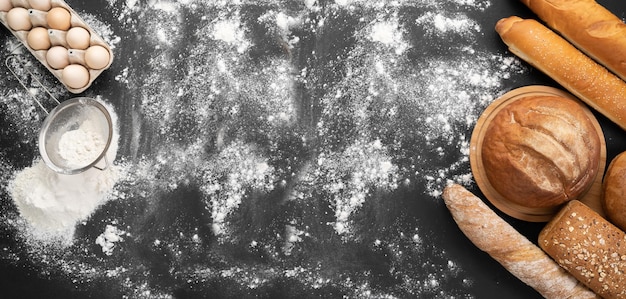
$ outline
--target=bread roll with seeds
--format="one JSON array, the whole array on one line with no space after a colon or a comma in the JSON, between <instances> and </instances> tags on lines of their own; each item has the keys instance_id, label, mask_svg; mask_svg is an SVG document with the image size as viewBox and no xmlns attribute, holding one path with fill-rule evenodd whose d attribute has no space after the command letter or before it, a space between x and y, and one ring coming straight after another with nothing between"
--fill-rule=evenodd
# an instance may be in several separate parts
<instances>
[{"instance_id":1,"label":"bread roll with seeds","mask_svg":"<svg viewBox=\"0 0 626 299\"><path fill-rule=\"evenodd\" d=\"M580 201L574 200L568 203L546 226L539 234L539 246L559 264L580 281L601 296L608 299L617 298L626 298L626 234Z\"/></svg>"},{"instance_id":2,"label":"bread roll with seeds","mask_svg":"<svg viewBox=\"0 0 626 299\"><path fill-rule=\"evenodd\" d=\"M463 233L480 249L487 253L502 265L506 269L522 281L533 288L542 295L547 298L563 299L568 298L598 298L596 294L588 289L562 268L548 256L543 251L501 218L480 199L462 186L457 184L451 184L444 189L443 198L454 219Z\"/></svg>"}]
</instances>

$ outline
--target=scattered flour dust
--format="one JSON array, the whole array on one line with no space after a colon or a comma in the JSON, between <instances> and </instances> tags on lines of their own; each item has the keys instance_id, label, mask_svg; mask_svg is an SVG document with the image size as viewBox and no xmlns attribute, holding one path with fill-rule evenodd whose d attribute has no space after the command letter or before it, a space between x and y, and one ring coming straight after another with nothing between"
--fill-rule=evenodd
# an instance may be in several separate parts
<instances>
[{"instance_id":1,"label":"scattered flour dust","mask_svg":"<svg viewBox=\"0 0 626 299\"><path fill-rule=\"evenodd\" d=\"M432 236L404 227L399 227L397 235L376 236L369 249L390 259L390 276L399 282L397 286L382 289L372 285L371 269L362 268L366 274L331 274L339 268L313 259L311 265L291 264L317 236L321 226L330 228L350 244L357 243L352 219L376 191L393 192L408 182L424 185L427 193L436 197L447 180L471 182L467 159L469 136L463 134L476 120L480 110L492 100L510 74L522 70L516 60L489 54L462 43L452 50L457 60L425 54L417 66L407 59L406 53L419 47L419 43L437 43L442 39L460 37L468 41L476 38L481 29L475 21L460 11L482 11L491 4L488 0L402 1L335 0L335 7L317 6L324 1L302 0L306 9L317 12L324 9L355 11L366 5L361 22L365 29L354 33L356 41L349 56L323 62L323 67L345 66L346 74L327 85L319 86L315 65L297 65L281 56L259 61L250 61L248 51L256 46L248 35L252 30L239 12L241 2L217 1L209 3L121 0L126 9L117 15L146 35L144 41L159 49L146 67L148 76L127 68L115 79L141 78L141 108L147 122L154 121L155 135L160 134L164 144L153 144L156 154L140 158L134 170L139 183L167 193L192 180L199 180L213 232L221 242L229 242L229 219L249 197L251 192L270 192L292 176L286 176L272 164L286 155L272 156L266 148L258 148L254 141L227 134L212 121L216 118L228 119L233 128L245 122L250 115L263 119L262 141L273 146L281 145L284 126L293 125L295 82L322 94L323 121L312 125L321 138L333 135L342 142L340 147L317 148L310 168L304 169L302 195L304 200L289 203L295 205L305 201L330 205L329 223L312 223L297 219L275 228L276 239L252 241L248 247L263 253L268 262L212 265L169 265L177 280L200 284L213 278L253 289L266 285L276 278L293 278L313 289L338 288L355 297L393 298L396 291L414 297L472 297L462 293L468 281L459 276L460 269L441 248L430 247ZM106 198L116 180L115 173L93 171L67 178L51 172L40 162L16 174L11 190L22 215L38 230L65 230L89 216ZM174 42L184 31L180 20L171 18L178 8L204 8L209 7L203 19L207 25L197 29L195 36L199 41L188 49L193 56L185 77L173 79L166 76L176 63L178 53ZM261 16L267 28L274 28L289 45L299 50L294 28L302 21L318 31L337 19L307 19L306 13L280 12L273 9ZM112 255L129 234L113 225L106 226L96 241L105 255ZM157 297L161 295L144 278L119 279L132 297ZM343 112L352 116L357 137L347 138L331 128L330 121ZM400 11L405 6L422 6L424 13L409 23L390 11ZM187 127L193 138L174 134L183 113L189 113L195 122ZM407 29L419 25L427 33L423 41L411 41ZM66 188L68 181L82 192L93 191L78 202ZM115 45L120 41L105 24L92 22ZM403 152L413 136L420 136L420 152ZM415 118L392 122L404 109L413 109ZM254 113L242 110L243 99L256 104ZM216 133L215 144L193 139ZM446 289L446 281L463 280L456 290ZM152 11L154 18L143 18L139 11ZM387 131L393 139L379 133L388 127L398 131ZM184 243L170 245L180 251L186 250ZM348 108L332 104L352 100ZM241 131L258 129L240 125ZM155 240L155 248L168 242ZM173 146L164 143L173 140L181 143ZM86 277L94 272L86 265ZM108 0L111 7L121 2ZM276 247L265 245L275 240ZM109 275L120 272L115 267ZM398 160L413 162L399 164Z\"/></svg>"},{"instance_id":2,"label":"scattered flour dust","mask_svg":"<svg viewBox=\"0 0 626 299\"><path fill-rule=\"evenodd\" d=\"M247 195L249 189L267 192L271 191L274 187L273 183L276 179L273 173L274 169L268 164L267 159L259 155L251 145L240 142L235 142L222 150L215 159L205 162L209 165L214 165L218 169L213 169L205 174L202 190L209 199L206 207L211 211L212 227L214 234L220 237L228 236L227 218L231 212L235 211Z\"/></svg>"},{"instance_id":3,"label":"scattered flour dust","mask_svg":"<svg viewBox=\"0 0 626 299\"><path fill-rule=\"evenodd\" d=\"M447 50L455 53L455 58L427 55L415 68L405 57L406 50L415 46L403 36L403 30L394 14L370 21L362 34L356 34L358 42L347 61L348 69L346 77L329 98L324 100L328 105L326 113L332 114L346 107L337 108L335 102L346 97L357 102L351 106L360 124L356 128L362 128L362 135L368 135L371 129L393 125L392 119L407 109L415 110L415 118L405 120L396 132L402 132L403 128L412 130L425 138L424 147L432 152L413 152L419 160L412 165L400 165L399 176L406 180L426 180L426 192L434 197L439 197L442 189L450 180L466 185L472 183L472 176L467 167L470 135L463 133L471 130L481 111L501 92L503 79L509 79L513 73L521 73L525 70L517 59L482 52L471 45L476 36L481 34L481 29L477 22L464 14L442 10L428 10L415 20L415 24L423 28L428 34L426 38L435 44L447 39L459 37L468 41ZM403 148L405 143L410 142L411 136L394 132L397 136L390 145L388 139L385 145L394 148ZM368 103L380 103L376 115L368 112ZM371 51L363 40L368 40L383 46ZM380 123L371 122L382 114L390 120ZM452 164L439 167L429 166L439 164L438 159ZM460 1L461 5L474 5L475 1ZM323 122L319 124L323 128L328 125Z\"/></svg>"},{"instance_id":4,"label":"scattered flour dust","mask_svg":"<svg viewBox=\"0 0 626 299\"><path fill-rule=\"evenodd\" d=\"M332 196L332 205L334 206L336 221L333 225L338 234L347 236L351 234L350 218L351 214L359 210L374 189L390 191L397 189L399 179L398 168L392 161L379 139L372 142L358 141L351 145L343 153L321 153L317 161L320 170L318 173L323 176L318 180L331 182L323 186ZM349 180L343 180L346 176Z\"/></svg>"},{"instance_id":5,"label":"scattered flour dust","mask_svg":"<svg viewBox=\"0 0 626 299\"><path fill-rule=\"evenodd\" d=\"M416 133L425 137L424 145L434 152L417 155L415 164L407 166L393 164L398 152L393 150L404 146L406 135L387 145L363 131L364 138L357 140L342 153L323 152L319 159L333 162L315 169L337 174L335 183L330 177L318 177L320 181L333 181L322 186L334 196L330 201L333 206L336 220L333 225L337 233L347 235L350 230L350 216L363 205L372 189L383 188L394 190L400 182L425 182L426 192L434 197L439 196L441 189L450 179L469 184L473 178L467 169L470 136L457 133L469 129L477 119L478 112L492 100L501 86L502 80L521 69L516 60L484 53L464 44L453 50L458 52L459 60L426 55L419 68L407 69L402 63L408 64L405 55L415 41L408 40L405 27L416 25L424 29L428 34L424 43L437 43L439 39L459 36L473 41L482 30L476 21L463 12L465 8L470 11L481 11L490 6L488 0L452 0L440 2L420 1L378 1L336 0L337 9L365 6L381 13L362 17L366 29L356 34L358 41L369 40L369 44L357 43L355 56L371 51L365 59L349 65L345 85L350 87L355 80L368 94L355 89L337 90L338 95L354 95L361 109L355 109L358 116L363 118L365 124L372 115L363 103L387 100L390 104L384 112L391 118L403 108L399 101L413 101L412 105L418 112ZM200 58L184 81L190 85L178 91L177 97L183 96L189 90L195 93L192 110L198 123L207 124L214 114L206 107L217 103L234 119L240 117L240 106L223 99L246 96L262 105L271 105L269 99L276 99L276 103L291 105L293 80L308 81L308 69L294 70L285 60L262 65L264 78L277 79L281 84L259 84L264 87L260 89L253 82L265 82L261 78L245 72L246 52L255 46L247 36L248 29L237 4L212 19L207 16L208 25L194 33L202 42L190 51ZM232 147L219 154L223 163L230 166L205 174L203 192L211 199L207 204L212 216L214 233L227 236L227 216L238 208L245 196L246 185L271 190L271 166L257 168L258 162L266 159L261 155L244 156L235 154L228 162L223 162L227 153L234 149L244 150L251 145L235 142ZM305 23L320 22L310 28L325 27L324 17L317 20L307 19L306 14L294 14L272 10L258 17L268 29L272 26L291 47L295 44L291 29ZM162 121L157 126L173 122L178 115L174 102L154 103L161 96L143 96L144 113ZM401 24L398 11L404 6L416 6L425 8L423 13L415 19L413 24ZM289 118L295 109L283 109L280 115L271 114L265 119L270 120ZM367 163L351 163L362 158L348 159L362 145ZM242 168L243 164L254 174L247 177L255 179L236 181L229 177L241 177ZM307 9L317 11L319 1L303 1ZM449 165L441 165L451 154L454 161ZM197 72L197 69L214 69L216 72ZM398 69L409 71L407 75L393 72ZM155 65L160 62L167 67L168 61L155 60ZM423 158L434 153L436 160ZM205 46L217 41L218 47ZM320 122L320 131L328 130ZM380 177L369 177L372 171ZM151 112L151 107L164 107ZM446 5L457 9L441 9ZM241 157L246 157L247 161L240 161Z\"/></svg>"},{"instance_id":6,"label":"scattered flour dust","mask_svg":"<svg viewBox=\"0 0 626 299\"><path fill-rule=\"evenodd\" d=\"M285 241L282 247L282 253L288 256L291 255L292 251L298 242L302 242L303 238L309 234L303 231L304 230L300 230L295 226L297 225L289 224L285 226Z\"/></svg>"},{"instance_id":7,"label":"scattered flour dust","mask_svg":"<svg viewBox=\"0 0 626 299\"><path fill-rule=\"evenodd\" d=\"M424 26L428 34L440 36L445 36L451 34L456 34L470 38L473 34L481 31L482 30L480 26L477 22L466 15L462 14L446 15L445 12L432 12L428 11L414 21L416 24Z\"/></svg>"},{"instance_id":8,"label":"scattered flour dust","mask_svg":"<svg viewBox=\"0 0 626 299\"><path fill-rule=\"evenodd\" d=\"M239 19L232 19L220 20L215 23L213 28L212 35L213 39L220 41L232 46L236 46L237 52L240 53L244 53L251 45L249 41L245 37L245 32L242 28Z\"/></svg>"},{"instance_id":9,"label":"scattered flour dust","mask_svg":"<svg viewBox=\"0 0 626 299\"><path fill-rule=\"evenodd\" d=\"M32 227L34 232L41 232L35 235L44 237L48 234L65 236L70 239L73 237L74 227L78 222L87 219L95 209L105 202L119 177L120 168L114 165L110 165L103 170L91 168L81 173L73 175L66 175L57 173L49 168L42 160L36 160L33 166L23 169L16 173L14 179L10 185L10 190L13 200L21 215ZM117 117L112 107L100 100L109 111L114 125L112 140L106 155L110 164L114 160L118 149ZM82 155L87 155L91 159L90 152L73 151L75 147L69 146L61 150L67 157L80 161L84 160ZM65 136L67 143L73 142L67 138L77 137L70 130L70 135ZM78 143L86 140L77 139Z\"/></svg>"},{"instance_id":10,"label":"scattered flour dust","mask_svg":"<svg viewBox=\"0 0 626 299\"><path fill-rule=\"evenodd\" d=\"M129 234L113 225L106 225L105 231L96 238L95 243L101 246L102 252L106 255L111 256L116 245L116 243L122 242L124 240L122 236Z\"/></svg>"},{"instance_id":11,"label":"scattered flour dust","mask_svg":"<svg viewBox=\"0 0 626 299\"><path fill-rule=\"evenodd\" d=\"M377 22L372 26L371 31L370 38L375 42L379 42L386 45L395 47L395 53L399 55L403 53L410 46L404 39L397 20L393 21L389 21Z\"/></svg>"},{"instance_id":12,"label":"scattered flour dust","mask_svg":"<svg viewBox=\"0 0 626 299\"><path fill-rule=\"evenodd\" d=\"M435 10L441 10L450 6L460 8L464 8L476 10L483 10L491 6L490 0L443 0L439 1L425 0L393 0L389 1L381 0L334 0L334 2L337 6L351 9L355 9L356 6L372 7L380 9L386 9L389 7L416 6L421 7L431 7ZM304 0L307 4L309 0Z\"/></svg>"}]
</instances>

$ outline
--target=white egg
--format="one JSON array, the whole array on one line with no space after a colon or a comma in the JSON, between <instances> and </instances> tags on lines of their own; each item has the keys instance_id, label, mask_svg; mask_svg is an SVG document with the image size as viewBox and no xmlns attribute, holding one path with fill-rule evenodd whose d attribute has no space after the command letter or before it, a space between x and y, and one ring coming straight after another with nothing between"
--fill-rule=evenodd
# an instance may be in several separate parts
<instances>
[{"instance_id":1,"label":"white egg","mask_svg":"<svg viewBox=\"0 0 626 299\"><path fill-rule=\"evenodd\" d=\"M28 0L28 2L31 8L43 11L47 11L51 9L51 1L49 0Z\"/></svg>"},{"instance_id":2,"label":"white egg","mask_svg":"<svg viewBox=\"0 0 626 299\"><path fill-rule=\"evenodd\" d=\"M0 11L7 12L13 7L11 0L0 0Z\"/></svg>"},{"instance_id":3,"label":"white egg","mask_svg":"<svg viewBox=\"0 0 626 299\"><path fill-rule=\"evenodd\" d=\"M68 43L69 48L75 49L79 49L83 50L88 48L90 44L90 35L89 31L84 28L80 27L73 27L67 31L66 39L67 45Z\"/></svg>"},{"instance_id":4,"label":"white egg","mask_svg":"<svg viewBox=\"0 0 626 299\"><path fill-rule=\"evenodd\" d=\"M7 23L10 28L16 31L29 30L32 28L32 22L31 24L29 13L27 9L20 7L15 7L10 9L6 16Z\"/></svg>"},{"instance_id":5,"label":"white egg","mask_svg":"<svg viewBox=\"0 0 626 299\"><path fill-rule=\"evenodd\" d=\"M62 69L69 65L69 58L68 51L65 47L59 46L54 46L47 51L46 56L46 60L49 66L54 69Z\"/></svg>"},{"instance_id":6,"label":"white egg","mask_svg":"<svg viewBox=\"0 0 626 299\"><path fill-rule=\"evenodd\" d=\"M87 69L83 66L79 64L71 64L62 69L62 80L68 87L76 89L82 88L86 86L89 82L89 73Z\"/></svg>"},{"instance_id":7,"label":"white egg","mask_svg":"<svg viewBox=\"0 0 626 299\"><path fill-rule=\"evenodd\" d=\"M32 29L28 33L27 38L27 42L30 47L34 50L45 50L50 48L51 44L47 29L43 27L37 27Z\"/></svg>"},{"instance_id":8,"label":"white egg","mask_svg":"<svg viewBox=\"0 0 626 299\"><path fill-rule=\"evenodd\" d=\"M101 46L95 45L88 48L85 53L85 62L89 68L98 70L104 68L109 64L110 60L110 54L108 50Z\"/></svg>"}]
</instances>

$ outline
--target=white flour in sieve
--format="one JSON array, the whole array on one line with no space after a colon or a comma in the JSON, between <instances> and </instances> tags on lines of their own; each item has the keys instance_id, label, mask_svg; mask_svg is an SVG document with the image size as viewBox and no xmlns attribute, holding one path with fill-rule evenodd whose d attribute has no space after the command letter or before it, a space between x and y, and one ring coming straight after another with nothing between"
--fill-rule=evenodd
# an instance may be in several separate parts
<instances>
[{"instance_id":1,"label":"white flour in sieve","mask_svg":"<svg viewBox=\"0 0 626 299\"><path fill-rule=\"evenodd\" d=\"M67 162L66 166L75 169L84 167L94 162L102 153L106 145L106 142L99 132L97 125L91 120L87 118L77 129L68 131L61 135L58 146L59 155Z\"/></svg>"}]
</instances>

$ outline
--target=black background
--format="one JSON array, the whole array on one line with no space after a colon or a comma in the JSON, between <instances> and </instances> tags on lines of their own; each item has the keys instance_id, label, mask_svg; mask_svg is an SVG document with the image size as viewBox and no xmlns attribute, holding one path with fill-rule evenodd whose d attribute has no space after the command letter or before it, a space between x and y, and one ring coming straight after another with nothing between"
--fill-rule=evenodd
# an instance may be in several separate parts
<instances>
[{"instance_id":1,"label":"black background","mask_svg":"<svg viewBox=\"0 0 626 299\"><path fill-rule=\"evenodd\" d=\"M490 257L473 246L458 229L444 205L433 201L422 201L398 209L414 210L413 220L426 231L433 231L434 244L460 265L465 275L474 282L457 296L463 297L463 292L476 298L540 298L536 292L511 275ZM150 152L150 140L143 140L139 149L133 148L131 139L123 133L132 131L132 117L135 103L131 99L136 97L140 90L129 90L119 86L113 76L125 68L142 68L137 59L128 59L137 55L146 57L152 50L143 45L139 36L119 22L115 11L106 9L106 1L84 1L73 0L67 1L75 10L87 12L110 24L111 29L123 39L117 48L115 63L97 79L93 86L84 93L88 96L101 95L112 102L119 112L121 137L118 155L130 159L136 158L142 152ZM0 261L0 296L6 298L60 298L93 297L120 298L124 293L115 280L99 279L73 284L63 277L57 277L54 271L44 272L37 264L26 259L18 262ZM285 297L303 297L338 298L346 292L340 288L331 286L318 289L312 289L289 280L279 280L255 290L239 290L229 281L213 280L201 286L191 286L168 274L168 259L161 261L155 252L142 251L142 240L138 240L136 245L138 250L130 256L148 256L144 262L148 264L151 270L145 273L157 274L150 282L177 298L260 297L272 298ZM491 52L510 55L495 31L490 30L500 18L515 15L523 17L534 17L531 11L518 1L508 0L504 1L492 1L492 5L480 14L474 13L473 18L481 23L484 35L476 42ZM0 111L0 151L13 162L13 169L28 167L37 154L36 144L16 142L23 130L17 127ZM386 281L384 255L365 250L358 251L364 247L355 246L354 257L343 257L351 262L368 264L367 269L382 271L380 285L392 285L394 281ZM622 130L596 113L604 131L607 145L607 163L617 154L626 149ZM531 67L529 72L506 82L503 90L534 84L557 86L553 81ZM531 240L535 240L543 224L520 221L501 215ZM18 253L26 248L11 229L5 228L0 233L0 244ZM189 199L183 202L186 208L163 206L158 207L182 215L190 214L198 210L197 203ZM621 18L626 15L626 5L619 1L598 1ZM167 196L184 199L197 197L197 188L182 188ZM15 38L4 27L0 32L0 43L5 44L7 40ZM2 201L4 213L12 209L10 197L4 192ZM144 220L142 232L147 235L155 233L148 227L152 222ZM403 195L407 198L424 197L423 195L408 191ZM138 204L130 207L128 213L145 208ZM244 253L240 255L232 254L243 262L250 257ZM477 187L473 184L469 189L482 197ZM460 289L458 282L451 282L450 289ZM10 80L8 72L2 69L4 76L1 80ZM426 294L419 297L440 297L436 294ZM85 225L80 230L88 231L91 226ZM7 53L6 45L2 45L2 53ZM400 297L411 296L405 293L398 293ZM161 219L164 225L168 219ZM113 205L112 209L122 209Z\"/></svg>"}]
</instances>

